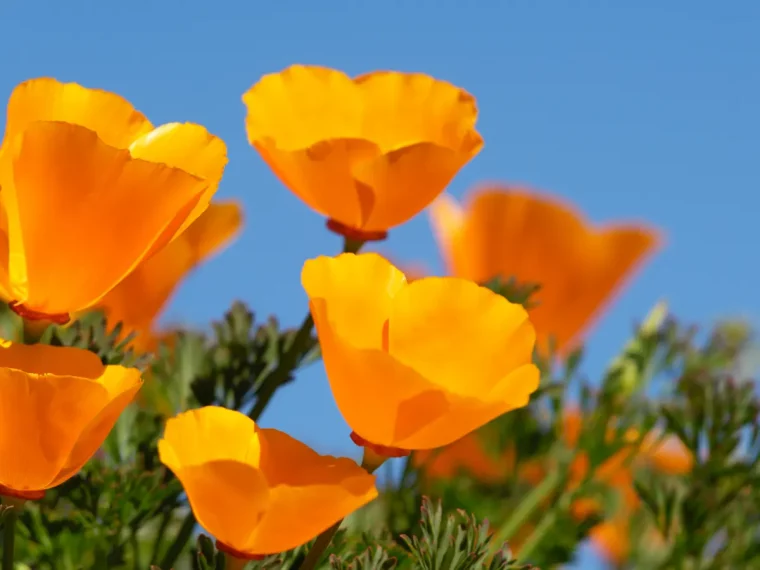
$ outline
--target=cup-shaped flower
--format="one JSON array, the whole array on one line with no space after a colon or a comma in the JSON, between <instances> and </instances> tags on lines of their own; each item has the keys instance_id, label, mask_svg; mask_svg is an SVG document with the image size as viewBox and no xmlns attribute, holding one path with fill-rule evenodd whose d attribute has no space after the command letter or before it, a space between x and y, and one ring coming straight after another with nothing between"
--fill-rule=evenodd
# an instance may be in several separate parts
<instances>
[{"instance_id":1,"label":"cup-shaped flower","mask_svg":"<svg viewBox=\"0 0 760 570\"><path fill-rule=\"evenodd\" d=\"M137 333L134 342L135 349L147 351L155 349L160 335L154 328L159 315L180 283L191 271L229 243L240 230L243 219L241 206L234 202L212 202L208 207L185 231L157 253L142 262L98 303L98 307L103 309L110 324L123 323L122 334Z\"/></svg>"},{"instance_id":2,"label":"cup-shaped flower","mask_svg":"<svg viewBox=\"0 0 760 570\"><path fill-rule=\"evenodd\" d=\"M329 218L328 228L355 239L382 239L388 229L407 221L429 205L445 188L460 170L482 147L482 139L475 129L477 110L473 96L456 86L423 74L378 71L351 78L342 72L324 67L295 65L281 72L265 76L244 94L243 100L247 107L246 127L249 140L283 184L314 210Z\"/></svg>"},{"instance_id":3,"label":"cup-shaped flower","mask_svg":"<svg viewBox=\"0 0 760 570\"><path fill-rule=\"evenodd\" d=\"M117 366L105 366L95 354L82 349L41 345L26 345L0 341L0 469L0 495L32 499L41 497L45 490L59 485L77 473L100 447L121 413L130 402L142 384L139 370Z\"/></svg>"},{"instance_id":4,"label":"cup-shaped flower","mask_svg":"<svg viewBox=\"0 0 760 570\"><path fill-rule=\"evenodd\" d=\"M248 417L236 411L210 406L182 413L167 422L164 437L158 444L160 459L178 478L186 491L192 509L200 525L217 538L218 548L242 559L252 559L289 550L307 542L377 496L374 477L349 459L320 455L302 443L277 430L260 428Z\"/></svg>"},{"instance_id":5,"label":"cup-shaped flower","mask_svg":"<svg viewBox=\"0 0 760 570\"><path fill-rule=\"evenodd\" d=\"M535 334L525 309L468 280L451 277L427 277L408 284L403 273L380 255L369 253L307 260L302 271L302 283L308 295L330 386L340 412L358 438L371 448L380 446L402 450L430 449L447 445L506 412L527 405L531 393L538 389L539 371L532 363Z\"/></svg>"},{"instance_id":6,"label":"cup-shaped flower","mask_svg":"<svg viewBox=\"0 0 760 570\"><path fill-rule=\"evenodd\" d=\"M642 261L656 250L659 240L656 232L640 224L619 224L596 228L571 207L555 199L522 189L496 186L482 188L472 193L464 209L449 196L441 196L430 208L432 223L450 274L483 283L497 277L508 279L513 277L519 282L536 284L541 287L532 299L536 304L529 312L536 329L539 347L546 350L551 336L559 353L566 353L578 342L593 320Z\"/></svg>"},{"instance_id":7,"label":"cup-shaped flower","mask_svg":"<svg viewBox=\"0 0 760 570\"><path fill-rule=\"evenodd\" d=\"M13 92L8 103L6 129L0 153L0 183L3 214L0 218L0 292L22 316L66 322L70 313L90 308L138 265L183 232L205 210L220 181L227 160L225 143L197 124L171 123L156 128L124 98L112 93L44 78L21 83Z\"/></svg>"}]
</instances>

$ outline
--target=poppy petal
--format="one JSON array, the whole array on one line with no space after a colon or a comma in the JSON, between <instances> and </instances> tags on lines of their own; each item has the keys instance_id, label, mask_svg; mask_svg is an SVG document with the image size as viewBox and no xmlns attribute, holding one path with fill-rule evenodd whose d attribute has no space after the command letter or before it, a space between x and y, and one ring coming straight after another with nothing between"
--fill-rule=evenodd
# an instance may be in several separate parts
<instances>
[{"instance_id":1,"label":"poppy petal","mask_svg":"<svg viewBox=\"0 0 760 570\"><path fill-rule=\"evenodd\" d=\"M38 121L57 121L79 125L97 133L99 138L108 145L117 148L127 148L134 139L152 130L153 126L143 114L135 110L131 103L117 94L102 90L86 88L75 83L63 83L51 78L38 78L23 82L14 89L8 101L5 135L6 143L22 132L31 124Z\"/></svg>"},{"instance_id":2,"label":"poppy petal","mask_svg":"<svg viewBox=\"0 0 760 570\"><path fill-rule=\"evenodd\" d=\"M448 392L474 398L485 396L494 384L520 366L531 362L535 335L526 310L487 289L467 280L456 278L423 278L401 289L393 300L388 326L389 348L390 354Z\"/></svg>"},{"instance_id":3,"label":"poppy petal","mask_svg":"<svg viewBox=\"0 0 760 570\"><path fill-rule=\"evenodd\" d=\"M370 214L361 227L368 231L375 231L402 224L415 216L430 204L453 179L465 164L470 160L471 156L429 143L423 142L396 150L375 159L357 163L353 168L354 178L372 190L374 198Z\"/></svg>"},{"instance_id":4,"label":"poppy petal","mask_svg":"<svg viewBox=\"0 0 760 570\"><path fill-rule=\"evenodd\" d=\"M352 79L342 72L319 66L294 65L279 73L265 75L243 95L243 101L247 108L246 130L251 144L269 140L281 151L305 150L322 141L361 138L363 104L360 93Z\"/></svg>"},{"instance_id":5,"label":"poppy petal","mask_svg":"<svg viewBox=\"0 0 760 570\"><path fill-rule=\"evenodd\" d=\"M177 238L159 252L143 262L100 301L99 305L105 312L111 324L121 322L124 326L124 335L134 331L140 333L135 342L146 349L151 342L153 324L182 279L193 269L219 250L239 232L243 219L241 206L234 202L216 202L210 204L207 210Z\"/></svg>"},{"instance_id":6,"label":"poppy petal","mask_svg":"<svg viewBox=\"0 0 760 570\"><path fill-rule=\"evenodd\" d=\"M399 363L386 352L375 349L363 349L357 348L335 332L329 320L327 304L323 299L313 299L310 304L321 348L323 360L334 399L344 419L359 436L375 444L397 447L396 442L407 438L448 411L449 405L444 394L413 370Z\"/></svg>"},{"instance_id":7,"label":"poppy petal","mask_svg":"<svg viewBox=\"0 0 760 570\"><path fill-rule=\"evenodd\" d=\"M428 143L473 157L482 147L482 139L473 131L478 114L475 98L464 90L449 83L421 73L403 73L384 71L376 71L359 76L354 81L361 91L363 103L363 138L376 141L385 154L418 143Z\"/></svg>"},{"instance_id":8,"label":"poppy petal","mask_svg":"<svg viewBox=\"0 0 760 570\"><path fill-rule=\"evenodd\" d=\"M324 256L308 260L304 264L301 277L303 287L311 300L323 299L327 326L333 327L335 333L356 348L383 348L383 325L390 315L394 296L407 284L403 273L378 254L370 253L358 255L346 253L333 258ZM359 313L362 318L354 318Z\"/></svg>"},{"instance_id":9,"label":"poppy petal","mask_svg":"<svg viewBox=\"0 0 760 570\"><path fill-rule=\"evenodd\" d=\"M350 459L319 455L307 446L284 433L271 429L261 429L262 451L260 468L265 474L271 490L271 506L261 520L244 551L259 554L283 552L304 544L349 514L376 498L375 478Z\"/></svg>"},{"instance_id":10,"label":"poppy petal","mask_svg":"<svg viewBox=\"0 0 760 570\"><path fill-rule=\"evenodd\" d=\"M179 236L208 206L209 202L217 189L227 163L227 149L225 143L219 138L211 134L202 126L191 123L170 123L161 126L135 140L129 147L130 152L133 157L179 169L206 181L207 185L205 191L194 208L174 234Z\"/></svg>"},{"instance_id":11,"label":"poppy petal","mask_svg":"<svg viewBox=\"0 0 760 570\"><path fill-rule=\"evenodd\" d=\"M140 371L119 366L108 366L98 383L107 391L109 400L92 420L84 427L68 457L67 461L50 486L54 487L64 482L77 473L90 459L101 446L121 414L134 397L142 385Z\"/></svg>"},{"instance_id":12,"label":"poppy petal","mask_svg":"<svg viewBox=\"0 0 760 570\"><path fill-rule=\"evenodd\" d=\"M280 181L316 212L351 226L362 226L371 214L375 201L375 194L373 190L354 178L351 168L353 164L358 164L378 156L380 152L373 143L359 139L342 138L322 141L308 148L289 151L282 151L270 140L253 143Z\"/></svg>"},{"instance_id":13,"label":"poppy petal","mask_svg":"<svg viewBox=\"0 0 760 570\"><path fill-rule=\"evenodd\" d=\"M3 426L0 430L0 447L3 453L3 460L0 466L0 485L16 490L42 490L49 487L65 464L70 453L81 433L108 401L107 391L98 383L89 379L70 376L35 375L11 368L0 368L0 420ZM30 446L34 448L34 453L30 453Z\"/></svg>"},{"instance_id":14,"label":"poppy petal","mask_svg":"<svg viewBox=\"0 0 760 570\"><path fill-rule=\"evenodd\" d=\"M10 279L15 286L14 297L31 309L50 314L72 312L88 308L127 275L139 263L169 226L183 222L205 190L207 183L181 170L132 158L128 151L115 149L100 141L95 132L76 125L52 122L31 124L17 141L13 164L13 184L2 189L8 211L10 252ZM139 212L139 224L128 214L130 210ZM67 277L66 281L51 279L50 275Z\"/></svg>"}]
</instances>

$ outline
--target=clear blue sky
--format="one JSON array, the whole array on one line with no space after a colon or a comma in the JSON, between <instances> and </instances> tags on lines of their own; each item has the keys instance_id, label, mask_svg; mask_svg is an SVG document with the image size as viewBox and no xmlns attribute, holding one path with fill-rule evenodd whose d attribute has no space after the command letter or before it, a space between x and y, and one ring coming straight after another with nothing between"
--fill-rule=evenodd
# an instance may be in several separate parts
<instances>
[{"instance_id":1,"label":"clear blue sky","mask_svg":"<svg viewBox=\"0 0 760 570\"><path fill-rule=\"evenodd\" d=\"M742 315L758 320L758 211L760 201L760 2L745 0L722 4L709 0L684 0L627 2L577 1L354 0L315 2L304 0L196 0L68 1L4 0L0 5L0 99L4 102L16 83L42 74L115 91L127 97L155 123L194 120L227 141L230 161L218 196L239 198L245 205L248 226L236 244L185 282L164 318L203 326L240 297L262 316L275 312L288 326L299 322L307 308L299 277L303 259L339 250L340 240L325 231L322 220L282 187L245 139L241 94L262 75L296 63L323 64L354 74L380 68L426 72L464 87L477 96L485 148L449 187L456 197L474 183L484 180L527 183L573 200L594 220L643 219L666 230L668 246L637 278L592 332L586 371L596 375L627 337L633 323L659 298L667 298L676 314L706 324L723 315ZM357 455L329 393L321 365L316 365L280 394L261 423L280 428L324 451ZM394 232L382 250L402 261L422 261L437 272L443 269L424 214Z\"/></svg>"}]
</instances>

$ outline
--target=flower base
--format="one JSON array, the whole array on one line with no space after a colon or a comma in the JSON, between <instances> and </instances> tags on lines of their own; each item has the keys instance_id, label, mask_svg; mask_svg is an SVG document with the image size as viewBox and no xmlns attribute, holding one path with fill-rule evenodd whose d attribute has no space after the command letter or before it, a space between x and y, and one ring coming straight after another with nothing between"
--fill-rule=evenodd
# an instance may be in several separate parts
<instances>
[{"instance_id":1,"label":"flower base","mask_svg":"<svg viewBox=\"0 0 760 570\"><path fill-rule=\"evenodd\" d=\"M16 301L9 302L9 308L18 315L24 319L30 321L49 321L55 324L64 325L70 321L70 316L68 313L50 314L32 310L19 303Z\"/></svg>"},{"instance_id":2,"label":"flower base","mask_svg":"<svg viewBox=\"0 0 760 570\"><path fill-rule=\"evenodd\" d=\"M241 560L251 561L258 560L263 560L270 555L256 555L248 553L244 553L237 550L229 546L218 540L216 540L216 547L219 551L224 553L229 556Z\"/></svg>"},{"instance_id":3,"label":"flower base","mask_svg":"<svg viewBox=\"0 0 760 570\"><path fill-rule=\"evenodd\" d=\"M354 432L353 431L350 435L351 440L358 446L362 447L383 458L395 458L410 456L411 451L372 443L366 440Z\"/></svg>"},{"instance_id":4,"label":"flower base","mask_svg":"<svg viewBox=\"0 0 760 570\"><path fill-rule=\"evenodd\" d=\"M348 239L359 242L382 241L387 238L388 232L383 230L379 231L365 231L355 228L346 225L333 219L328 219L325 226L331 231Z\"/></svg>"},{"instance_id":5,"label":"flower base","mask_svg":"<svg viewBox=\"0 0 760 570\"><path fill-rule=\"evenodd\" d=\"M9 498L25 500L39 500L45 497L45 490L37 491L20 491L12 489L2 485L0 485L0 496Z\"/></svg>"}]
</instances>

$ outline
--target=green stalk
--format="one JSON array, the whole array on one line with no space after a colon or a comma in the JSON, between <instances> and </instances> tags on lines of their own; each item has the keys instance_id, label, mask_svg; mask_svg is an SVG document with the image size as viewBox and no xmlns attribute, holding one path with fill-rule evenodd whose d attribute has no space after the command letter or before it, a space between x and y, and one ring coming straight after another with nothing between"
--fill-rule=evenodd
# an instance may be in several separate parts
<instances>
[{"instance_id":1,"label":"green stalk","mask_svg":"<svg viewBox=\"0 0 760 570\"><path fill-rule=\"evenodd\" d=\"M341 519L325 531L318 536L314 544L308 552L306 557L299 568L299 570L314 570L324 552L330 544L334 536L341 525L344 519Z\"/></svg>"},{"instance_id":2,"label":"green stalk","mask_svg":"<svg viewBox=\"0 0 760 570\"><path fill-rule=\"evenodd\" d=\"M509 541L516 533L533 515L547 498L559 488L563 478L560 469L555 469L550 472L539 485L533 488L525 498L513 512L506 522L501 528L492 543L497 548L504 543ZM525 547L521 547L521 556Z\"/></svg>"},{"instance_id":3,"label":"green stalk","mask_svg":"<svg viewBox=\"0 0 760 570\"><path fill-rule=\"evenodd\" d=\"M250 561L243 559L232 556L228 554L225 557L225 570L244 570Z\"/></svg>"},{"instance_id":4,"label":"green stalk","mask_svg":"<svg viewBox=\"0 0 760 570\"><path fill-rule=\"evenodd\" d=\"M191 510L185 518L182 524L175 540L171 545L166 554L163 558L160 567L170 569L174 566L177 560L182 553L187 543L191 537L196 524L194 515Z\"/></svg>"},{"instance_id":5,"label":"green stalk","mask_svg":"<svg viewBox=\"0 0 760 570\"><path fill-rule=\"evenodd\" d=\"M314 570L317 566L324 552L328 547L342 523L345 519L341 519L329 528L319 535L298 570ZM378 460L378 456L374 454L367 454L365 449L362 466L367 472L372 473L381 466L384 460Z\"/></svg>"},{"instance_id":6,"label":"green stalk","mask_svg":"<svg viewBox=\"0 0 760 570\"><path fill-rule=\"evenodd\" d=\"M3 521L4 525L3 536L2 570L14 570L15 548L15 528L18 515L18 505L13 504L3 513Z\"/></svg>"}]
</instances>

